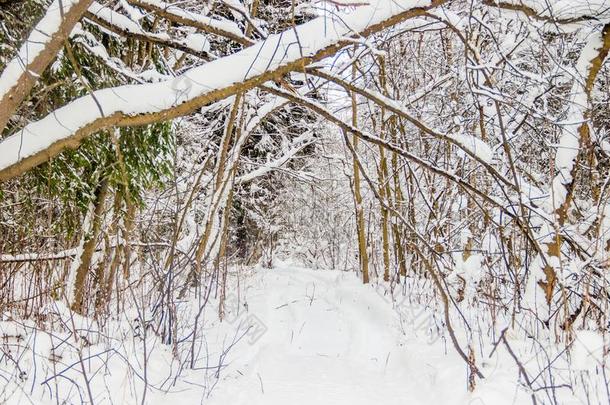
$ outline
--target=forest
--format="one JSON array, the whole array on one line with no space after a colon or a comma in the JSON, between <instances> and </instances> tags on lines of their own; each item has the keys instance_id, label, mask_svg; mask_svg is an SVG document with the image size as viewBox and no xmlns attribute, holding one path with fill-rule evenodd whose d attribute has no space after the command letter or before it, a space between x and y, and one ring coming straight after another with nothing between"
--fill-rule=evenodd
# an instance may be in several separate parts
<instances>
[{"instance_id":1,"label":"forest","mask_svg":"<svg viewBox=\"0 0 610 405\"><path fill-rule=\"evenodd\" d=\"M610 27L610 0L0 0L0 403L13 404L240 404L422 404L475 405L610 404Z\"/></svg>"}]
</instances>

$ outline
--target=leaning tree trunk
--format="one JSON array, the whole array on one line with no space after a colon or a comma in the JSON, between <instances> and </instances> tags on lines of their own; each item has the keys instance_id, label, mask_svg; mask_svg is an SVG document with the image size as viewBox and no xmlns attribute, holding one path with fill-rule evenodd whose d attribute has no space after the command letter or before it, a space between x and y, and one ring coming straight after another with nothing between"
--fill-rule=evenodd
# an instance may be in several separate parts
<instances>
[{"instance_id":1,"label":"leaning tree trunk","mask_svg":"<svg viewBox=\"0 0 610 405\"><path fill-rule=\"evenodd\" d=\"M84 303L85 287L86 281L91 265L93 255L97 242L97 238L100 231L104 208L105 199L108 192L108 184L106 180L103 180L96 190L95 195L93 217L91 221L91 230L83 229L84 235L84 242L79 265L76 271L76 275L74 280L73 293L73 297L69 297L71 300L71 306L74 311L81 314L85 313Z\"/></svg>"}]
</instances>

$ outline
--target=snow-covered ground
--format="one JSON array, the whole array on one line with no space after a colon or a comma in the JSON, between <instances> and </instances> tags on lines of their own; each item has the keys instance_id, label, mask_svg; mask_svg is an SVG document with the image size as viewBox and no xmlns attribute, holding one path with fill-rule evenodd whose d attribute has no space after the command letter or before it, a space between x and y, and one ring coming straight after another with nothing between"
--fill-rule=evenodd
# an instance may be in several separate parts
<instances>
[{"instance_id":1,"label":"snow-covered ground","mask_svg":"<svg viewBox=\"0 0 610 405\"><path fill-rule=\"evenodd\" d=\"M233 354L233 361L223 380L212 394L211 404L398 404L517 404L529 401L529 396L517 395L515 384L516 376L492 376L473 393L466 392L467 368L451 347L447 347L442 339L435 339L422 328L427 324L424 313L417 312L405 330L404 318L401 324L397 311L392 311L392 305L373 288L362 284L353 273L318 271L290 267L274 269L258 275L247 299L249 313L263 325L264 333L253 344L240 346ZM496 371L496 364L489 363L485 371Z\"/></svg>"},{"instance_id":2,"label":"snow-covered ground","mask_svg":"<svg viewBox=\"0 0 610 405\"><path fill-rule=\"evenodd\" d=\"M306 404L317 403L338 404L343 403L360 404L381 403L385 404L424 403L428 394L417 389L417 382L412 373L413 360L398 342L396 325L386 303L372 291L365 291L352 274L292 269L277 269L261 276L259 281L260 289L252 292L248 300L249 312L257 317L266 328L266 332L252 346L242 349L245 356L236 357L232 374L213 394L212 403L255 404ZM228 381L231 377L235 378L234 384ZM418 364L415 368L423 370Z\"/></svg>"},{"instance_id":3,"label":"snow-covered ground","mask_svg":"<svg viewBox=\"0 0 610 405\"><path fill-rule=\"evenodd\" d=\"M3 384L2 399L9 403L90 403L91 396L97 404L137 403L164 404L168 403L225 405L326 404L483 404L490 405L531 403L530 393L519 380L519 371L504 346L487 342L475 346L486 348L477 354L477 362L486 379L477 381L474 393L467 390L468 369L441 329L434 330L439 315L415 305L393 303L372 285L363 285L354 273L303 269L289 264L270 270L258 269L243 277L239 296L228 292L224 321L220 323L212 300L197 321L200 325L193 346L191 334L179 335L178 353L172 353L172 346L162 343L157 335L149 332L143 339L142 329L133 326L138 313L128 310L124 312L125 318L99 328L89 319L73 317L70 321L79 338L68 332L41 332L32 323L2 322L0 328L4 353L0 368ZM604 387L585 384L600 368L590 368L589 356L596 337L583 335L574 349L581 363L577 372L588 392L589 403L604 403ZM534 353L535 361L527 362L527 340L510 335L510 344L532 377L542 368L543 374L562 369L559 364L547 369L539 352ZM567 381L576 390L557 388L557 404L587 403L576 385ZM199 306L189 300L179 303L178 312L194 321ZM561 386L566 373L553 376L552 383ZM57 304L52 313L60 314L68 310ZM196 360L191 370L188 359L192 352ZM458 338L464 343L464 331L457 330Z\"/></svg>"}]
</instances>

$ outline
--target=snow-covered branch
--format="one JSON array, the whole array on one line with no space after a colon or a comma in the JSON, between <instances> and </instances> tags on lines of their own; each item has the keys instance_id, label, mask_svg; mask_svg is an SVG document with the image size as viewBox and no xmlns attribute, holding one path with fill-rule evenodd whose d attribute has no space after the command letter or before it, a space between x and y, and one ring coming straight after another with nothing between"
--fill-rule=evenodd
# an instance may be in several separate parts
<instances>
[{"instance_id":1,"label":"snow-covered branch","mask_svg":"<svg viewBox=\"0 0 610 405\"><path fill-rule=\"evenodd\" d=\"M56 56L72 29L86 11L93 0L55 0L49 7L43 17L33 30L16 55L7 65L0 76L0 131L4 129L9 119L28 94L40 76Z\"/></svg>"},{"instance_id":2,"label":"snow-covered branch","mask_svg":"<svg viewBox=\"0 0 610 405\"><path fill-rule=\"evenodd\" d=\"M204 32L227 38L240 44L248 46L254 44L249 38L245 37L237 24L229 20L214 18L185 10L174 4L170 4L162 1L152 0L129 0L130 3L141 8L173 22L196 28Z\"/></svg>"},{"instance_id":3,"label":"snow-covered branch","mask_svg":"<svg viewBox=\"0 0 610 405\"><path fill-rule=\"evenodd\" d=\"M192 34L181 40L172 39L167 33L154 33L145 31L140 25L122 14L118 13L107 7L96 2L93 2L86 15L88 19L105 28L117 34L125 37L154 43L162 46L166 46L192 55L205 60L209 60L214 58L209 54L209 40L200 34Z\"/></svg>"},{"instance_id":4,"label":"snow-covered branch","mask_svg":"<svg viewBox=\"0 0 610 405\"><path fill-rule=\"evenodd\" d=\"M284 165L297 155L301 150L307 146L312 144L314 140L313 132L308 132L295 139L284 154L278 158L266 163L251 171L239 177L235 181L236 184L246 183L263 176L273 171L278 169Z\"/></svg>"},{"instance_id":5,"label":"snow-covered branch","mask_svg":"<svg viewBox=\"0 0 610 405\"><path fill-rule=\"evenodd\" d=\"M484 4L519 13L535 20L556 24L571 24L588 21L592 21L607 22L610 18L610 8L606 0L588 0L584 1L564 0L553 1L539 0L483 0Z\"/></svg>"},{"instance_id":6,"label":"snow-covered branch","mask_svg":"<svg viewBox=\"0 0 610 405\"><path fill-rule=\"evenodd\" d=\"M421 15L427 10L443 4L445 0L406 0L400 1L380 0L354 11L339 13L332 18L322 17L275 35L242 51L192 69L170 81L141 85L130 85L100 90L91 95L84 96L53 112L41 120L30 124L0 143L3 153L0 159L0 182L17 176L58 154L67 147L77 147L82 139L90 134L112 126L129 126L146 124L183 116L206 104L252 88L292 71L302 70L304 66L333 54L350 42L345 36L356 35L367 36L412 17Z\"/></svg>"}]
</instances>

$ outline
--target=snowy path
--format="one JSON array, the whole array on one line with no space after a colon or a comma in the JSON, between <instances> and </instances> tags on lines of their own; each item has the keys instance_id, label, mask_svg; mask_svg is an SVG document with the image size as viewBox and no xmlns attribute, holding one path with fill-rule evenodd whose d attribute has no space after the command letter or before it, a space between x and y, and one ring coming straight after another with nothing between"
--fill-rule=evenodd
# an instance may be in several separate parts
<instances>
[{"instance_id":1,"label":"snowy path","mask_svg":"<svg viewBox=\"0 0 610 405\"><path fill-rule=\"evenodd\" d=\"M445 355L442 343L430 348L420 340L414 341L411 350L407 350L401 337L396 316L391 307L368 286L361 285L354 275L337 272L294 269L273 269L259 277L260 285L254 286L248 294L248 317L253 315L267 330L255 343L244 344L234 356L227 376L219 384L210 399L212 404L351 404L386 404L479 403L464 390L464 367L453 355Z\"/></svg>"},{"instance_id":2,"label":"snowy path","mask_svg":"<svg viewBox=\"0 0 610 405\"><path fill-rule=\"evenodd\" d=\"M363 285L354 273L307 270L291 267L270 270L256 269L241 278L241 300L229 294L225 320L219 325L216 305L208 304L209 311L199 319L200 331L194 346L185 343L180 347L196 350L198 361L193 369L184 369L176 362L171 346L160 343L156 334L148 336L145 354L141 338L126 339L120 327L129 324L118 322L107 330L116 338L110 343L98 343L85 348L87 374L96 404L263 405L428 405L503 405L528 403L528 393L515 384L518 372L505 353L500 361L496 349L494 357L479 355L478 362L486 378L478 381L475 393L466 390L467 367L443 338L430 340L426 320L433 313L413 311L418 322L401 320L391 303L380 296L371 285ZM69 334L50 336L41 332L27 338L40 355L33 358L27 350L20 363L34 370L25 384L3 387L13 393L10 403L57 404L42 382L58 373L66 377L57 381L63 403L84 403L83 392L73 389L83 376L75 352L64 349L62 363L52 365L47 355L60 338L68 340ZM198 302L184 301L182 309L194 323ZM82 319L79 331L93 330L89 319ZM26 335L21 329L10 336ZM126 319L134 319L134 314L126 313ZM560 403L581 405L578 401ZM5 323L10 327L15 330L15 324Z\"/></svg>"}]
</instances>

